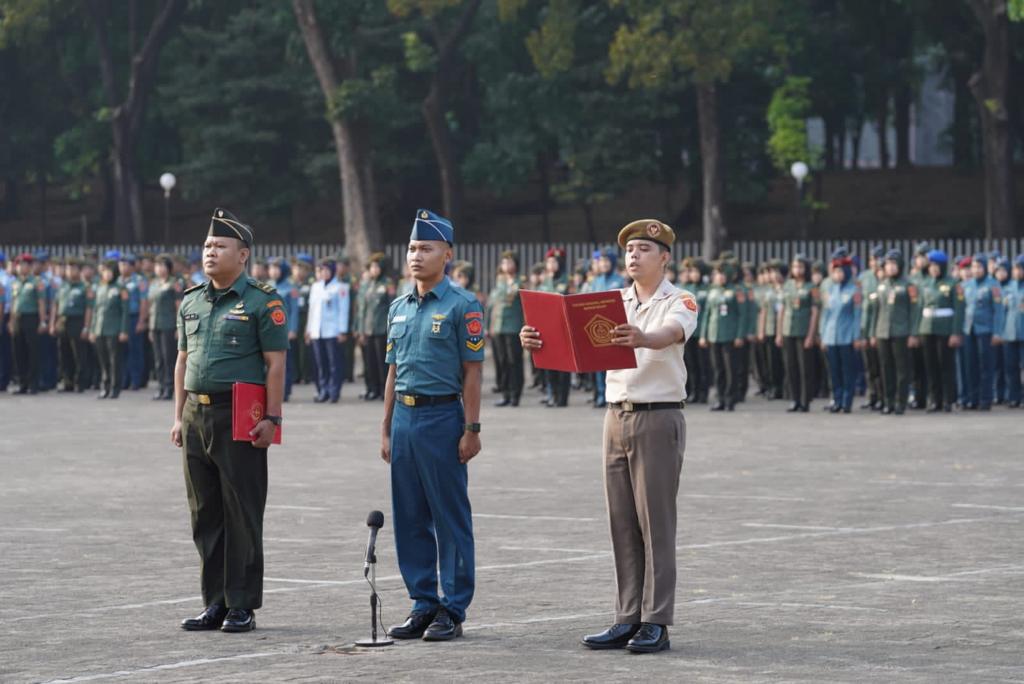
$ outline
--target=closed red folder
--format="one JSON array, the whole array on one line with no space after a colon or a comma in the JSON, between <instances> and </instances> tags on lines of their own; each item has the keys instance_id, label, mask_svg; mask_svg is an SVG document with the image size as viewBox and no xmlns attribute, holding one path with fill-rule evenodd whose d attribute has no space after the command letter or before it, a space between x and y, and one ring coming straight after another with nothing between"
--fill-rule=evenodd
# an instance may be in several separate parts
<instances>
[{"instance_id":1,"label":"closed red folder","mask_svg":"<svg viewBox=\"0 0 1024 684\"><path fill-rule=\"evenodd\" d=\"M244 441L251 442L254 438L249 434L262 419L266 412L267 394L265 385L247 383L234 383L232 387L232 437L234 441ZM282 436L282 427L278 425L272 440L272 444L280 444Z\"/></svg>"},{"instance_id":2,"label":"closed red folder","mask_svg":"<svg viewBox=\"0 0 1024 684\"><path fill-rule=\"evenodd\" d=\"M526 324L539 330L543 344L541 350L531 351L536 368L582 373L621 369L636 368L636 357L633 349L611 344L611 331L618 325L628 323L621 293L617 290L563 296L558 294L523 290L520 294Z\"/></svg>"}]
</instances>

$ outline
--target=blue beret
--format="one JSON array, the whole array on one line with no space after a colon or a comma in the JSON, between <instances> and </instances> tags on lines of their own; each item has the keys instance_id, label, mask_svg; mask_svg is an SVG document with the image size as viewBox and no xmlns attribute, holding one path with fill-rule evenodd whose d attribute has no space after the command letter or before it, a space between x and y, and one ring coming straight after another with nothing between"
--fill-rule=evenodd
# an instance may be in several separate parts
<instances>
[{"instance_id":1,"label":"blue beret","mask_svg":"<svg viewBox=\"0 0 1024 684\"><path fill-rule=\"evenodd\" d=\"M126 262L130 264L136 264L136 258L134 254L129 252L125 252L120 255L119 261Z\"/></svg>"},{"instance_id":2,"label":"blue beret","mask_svg":"<svg viewBox=\"0 0 1024 684\"><path fill-rule=\"evenodd\" d=\"M599 249L597 249L593 251L591 259L598 259L604 256L603 250Z\"/></svg>"},{"instance_id":3,"label":"blue beret","mask_svg":"<svg viewBox=\"0 0 1024 684\"><path fill-rule=\"evenodd\" d=\"M943 250L937 249L932 249L927 253L927 257L930 262L944 265L948 264L948 256Z\"/></svg>"},{"instance_id":4,"label":"blue beret","mask_svg":"<svg viewBox=\"0 0 1024 684\"><path fill-rule=\"evenodd\" d=\"M48 251L44 250L39 250L34 253L34 257L36 261L45 262L49 261L50 256Z\"/></svg>"},{"instance_id":5,"label":"blue beret","mask_svg":"<svg viewBox=\"0 0 1024 684\"><path fill-rule=\"evenodd\" d=\"M121 256L120 252L117 250L108 250L104 255L104 260L119 260Z\"/></svg>"},{"instance_id":6,"label":"blue beret","mask_svg":"<svg viewBox=\"0 0 1024 684\"><path fill-rule=\"evenodd\" d=\"M295 255L295 260L303 262L311 266L313 265L314 261L313 257L309 254L304 252L300 252Z\"/></svg>"},{"instance_id":7,"label":"blue beret","mask_svg":"<svg viewBox=\"0 0 1024 684\"><path fill-rule=\"evenodd\" d=\"M454 243L454 230L450 221L428 210L421 209L417 211L409 241L415 241L420 240L441 241L447 242L452 247Z\"/></svg>"},{"instance_id":8,"label":"blue beret","mask_svg":"<svg viewBox=\"0 0 1024 684\"><path fill-rule=\"evenodd\" d=\"M993 260L997 260L1002 257L1000 250L996 249L994 249L989 253L988 258Z\"/></svg>"},{"instance_id":9,"label":"blue beret","mask_svg":"<svg viewBox=\"0 0 1024 684\"><path fill-rule=\"evenodd\" d=\"M5 253L1 250L0 251L0 262L6 261L6 257Z\"/></svg>"},{"instance_id":10,"label":"blue beret","mask_svg":"<svg viewBox=\"0 0 1024 684\"><path fill-rule=\"evenodd\" d=\"M1024 267L1024 253L1020 254L1018 254L1014 261L1014 265L1022 267Z\"/></svg>"}]
</instances>

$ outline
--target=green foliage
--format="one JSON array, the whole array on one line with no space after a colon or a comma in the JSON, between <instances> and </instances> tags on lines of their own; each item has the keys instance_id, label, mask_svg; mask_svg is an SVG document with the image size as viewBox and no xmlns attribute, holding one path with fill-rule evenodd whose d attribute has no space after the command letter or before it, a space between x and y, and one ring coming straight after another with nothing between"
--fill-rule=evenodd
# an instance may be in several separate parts
<instances>
[{"instance_id":1,"label":"green foliage","mask_svg":"<svg viewBox=\"0 0 1024 684\"><path fill-rule=\"evenodd\" d=\"M793 162L800 160L807 161L809 154L806 121L811 111L811 102L809 94L811 80L806 77L791 76L776 90L768 107L767 120L771 134L768 143L768 149L773 163L777 169L785 173Z\"/></svg>"},{"instance_id":2,"label":"green foliage","mask_svg":"<svg viewBox=\"0 0 1024 684\"><path fill-rule=\"evenodd\" d=\"M574 36L578 20L579 4L578 0L551 0L541 27L531 32L525 42L534 64L542 75L548 78L559 72L564 72L572 66L575 50Z\"/></svg>"},{"instance_id":3,"label":"green foliage","mask_svg":"<svg viewBox=\"0 0 1024 684\"><path fill-rule=\"evenodd\" d=\"M1008 0L1008 8L1009 18L1013 21L1024 21L1024 0Z\"/></svg>"},{"instance_id":4,"label":"green foliage","mask_svg":"<svg viewBox=\"0 0 1024 684\"><path fill-rule=\"evenodd\" d=\"M409 70L415 73L430 72L436 68L437 60L436 52L433 47L421 39L418 33L409 31L402 34L406 65Z\"/></svg>"}]
</instances>

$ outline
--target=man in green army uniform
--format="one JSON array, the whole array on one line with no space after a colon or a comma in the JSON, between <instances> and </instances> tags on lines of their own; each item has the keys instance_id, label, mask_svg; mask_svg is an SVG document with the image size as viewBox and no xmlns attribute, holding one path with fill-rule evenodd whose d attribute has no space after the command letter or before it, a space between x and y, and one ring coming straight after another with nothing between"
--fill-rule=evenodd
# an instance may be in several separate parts
<instances>
[{"instance_id":1,"label":"man in green army uniform","mask_svg":"<svg viewBox=\"0 0 1024 684\"><path fill-rule=\"evenodd\" d=\"M69 257L65 262L64 277L57 294L56 303L51 313L50 334L58 340L59 367L62 386L60 392L84 392L87 381L86 375L89 333L91 322L94 293L92 286L81 279L81 261L75 257Z\"/></svg>"},{"instance_id":2,"label":"man in green army uniform","mask_svg":"<svg viewBox=\"0 0 1024 684\"><path fill-rule=\"evenodd\" d=\"M25 253L16 258L17 278L11 283L11 308L9 324L9 330L12 337L12 348L15 371L20 385L15 394L34 394L38 393L39 369L39 335L48 328L46 284L32 273L34 258L31 254Z\"/></svg>"},{"instance_id":3,"label":"man in green army uniform","mask_svg":"<svg viewBox=\"0 0 1024 684\"><path fill-rule=\"evenodd\" d=\"M735 278L736 263L733 259L719 260L713 265L712 284L705 301L706 314L699 330L699 346L711 350L711 363L718 400L710 407L712 411L733 411L739 392L739 376L742 366L741 356L745 345L749 311L746 290Z\"/></svg>"},{"instance_id":4,"label":"man in green army uniform","mask_svg":"<svg viewBox=\"0 0 1024 684\"><path fill-rule=\"evenodd\" d=\"M930 395L927 412L951 411L956 398L956 368L955 351L961 344L965 310L965 297L961 285L947 274L948 256L943 250L930 250L927 255L929 263L927 277L920 280L921 316L917 331L924 354L924 361Z\"/></svg>"},{"instance_id":5,"label":"man in green army uniform","mask_svg":"<svg viewBox=\"0 0 1024 684\"><path fill-rule=\"evenodd\" d=\"M684 360L687 370L687 397L689 403L707 403L712 374L709 348L701 348L698 343L684 346ZM706 263L698 257L687 257L679 263L680 282L678 287L693 294L698 305L698 313L697 330L699 331L706 315L706 300L709 288L704 279L707 269Z\"/></svg>"},{"instance_id":6,"label":"man in green army uniform","mask_svg":"<svg viewBox=\"0 0 1024 684\"><path fill-rule=\"evenodd\" d=\"M929 390L927 370L925 362L925 351L923 345L919 345L910 349L911 362L910 375L911 398L908 406L913 409L925 409ZM908 275L908 281L916 287L920 293L929 279L929 262L928 255L932 248L928 242L919 242L914 249L914 261Z\"/></svg>"},{"instance_id":7,"label":"man in green army uniform","mask_svg":"<svg viewBox=\"0 0 1024 684\"><path fill-rule=\"evenodd\" d=\"M902 254L899 250L893 249L886 253L884 264L884 278L877 288L878 296L871 334L871 345L878 348L886 403L881 413L901 415L905 412L908 400L910 363L909 348L918 346L917 332L921 313L918 288L903 276L904 263Z\"/></svg>"},{"instance_id":8,"label":"man in green army uniform","mask_svg":"<svg viewBox=\"0 0 1024 684\"><path fill-rule=\"evenodd\" d=\"M203 249L203 269L210 282L187 289L177 316L178 353L175 371L175 418L171 433L172 443L182 448L186 485L194 540L201 559L201 586L206 609L197 617L184 620L180 626L189 631L221 629L226 632L246 632L255 628L254 611L262 606L263 565L262 532L267 489L267 450L281 421L288 339L287 313L276 289L245 274L254 239L252 230L224 209L215 210ZM238 382L266 385L266 404L252 417L257 424L249 433L250 441L234 441L232 426L232 386Z\"/></svg>"},{"instance_id":9,"label":"man in green army uniform","mask_svg":"<svg viewBox=\"0 0 1024 684\"><path fill-rule=\"evenodd\" d=\"M869 254L868 265L857 277L862 295L861 340L869 340L874 318L877 312L877 288L880 281L879 275L885 251L882 246L874 246ZM860 409L880 410L883 406L880 362L877 347L865 344L862 353L866 374L867 400Z\"/></svg>"},{"instance_id":10,"label":"man in green army uniform","mask_svg":"<svg viewBox=\"0 0 1024 684\"><path fill-rule=\"evenodd\" d=\"M519 257L517 253L509 250L502 253L499 274L489 298L488 319L488 331L493 343L492 350L503 372L499 382L499 389L503 396L495 405L501 407L519 405L524 384L523 352L518 333L525 323L519 294L524 284L519 273Z\"/></svg>"},{"instance_id":11,"label":"man in green army uniform","mask_svg":"<svg viewBox=\"0 0 1024 684\"><path fill-rule=\"evenodd\" d=\"M125 353L131 330L129 300L131 295L127 287L118 280L118 261L110 259L101 266L101 282L96 291L90 338L95 346L101 372L102 391L97 399L118 399L122 387L122 376Z\"/></svg>"},{"instance_id":12,"label":"man in green army uniform","mask_svg":"<svg viewBox=\"0 0 1024 684\"><path fill-rule=\"evenodd\" d=\"M385 271L387 256L380 251L369 256L367 270L367 277L361 285L357 297L357 312L354 329L362 352L364 363L364 375L366 390L363 399L369 401L383 399L384 385L386 380L387 368L385 361L387 337L387 316L390 305L396 294L396 286Z\"/></svg>"}]
</instances>

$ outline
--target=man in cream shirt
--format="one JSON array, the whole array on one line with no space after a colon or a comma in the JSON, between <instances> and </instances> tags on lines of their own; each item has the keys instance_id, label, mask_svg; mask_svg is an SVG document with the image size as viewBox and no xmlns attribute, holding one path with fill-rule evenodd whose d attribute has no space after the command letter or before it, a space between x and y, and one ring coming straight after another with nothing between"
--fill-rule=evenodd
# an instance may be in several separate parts
<instances>
[{"instance_id":1,"label":"man in cream shirt","mask_svg":"<svg viewBox=\"0 0 1024 684\"><path fill-rule=\"evenodd\" d=\"M675 238L672 228L659 221L647 219L629 223L619 233L618 242L625 252L627 271L635 283L622 292L628 323L615 328L613 343L636 349L637 368L608 371L606 397L608 404L603 435L606 495L617 582L615 624L603 632L583 637L582 644L593 649L625 648L635 653L650 653L669 649L668 626L673 624L676 576L676 501L685 446L686 428L683 413L686 379L682 347L696 329L698 307L694 295L674 287L664 276ZM524 347L533 350L542 346L539 332L526 325L520 335Z\"/></svg>"}]
</instances>

